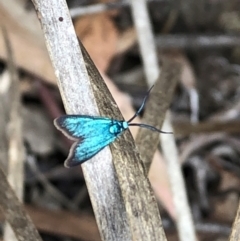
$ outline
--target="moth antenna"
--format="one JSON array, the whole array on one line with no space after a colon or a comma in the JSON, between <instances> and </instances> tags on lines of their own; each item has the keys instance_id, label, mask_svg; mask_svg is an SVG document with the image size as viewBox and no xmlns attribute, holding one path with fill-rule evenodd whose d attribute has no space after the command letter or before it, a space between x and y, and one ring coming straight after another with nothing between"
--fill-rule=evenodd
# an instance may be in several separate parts
<instances>
[{"instance_id":1,"label":"moth antenna","mask_svg":"<svg viewBox=\"0 0 240 241\"><path fill-rule=\"evenodd\" d=\"M173 132L168 132L162 131L150 125L138 123L130 123L129 126L137 126L148 129L154 131L165 134L173 134Z\"/></svg>"},{"instance_id":2,"label":"moth antenna","mask_svg":"<svg viewBox=\"0 0 240 241\"><path fill-rule=\"evenodd\" d=\"M143 108L148 97L150 93L150 92L154 86L154 84L147 92L144 98L140 107L134 115L134 116L127 121L127 123L129 123L139 115Z\"/></svg>"}]
</instances>

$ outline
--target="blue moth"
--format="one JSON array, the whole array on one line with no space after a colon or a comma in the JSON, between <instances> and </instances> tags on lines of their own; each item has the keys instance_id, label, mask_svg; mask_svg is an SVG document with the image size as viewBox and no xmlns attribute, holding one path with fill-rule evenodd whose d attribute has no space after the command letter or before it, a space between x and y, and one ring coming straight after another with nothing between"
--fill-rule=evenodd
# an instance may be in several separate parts
<instances>
[{"instance_id":1,"label":"blue moth","mask_svg":"<svg viewBox=\"0 0 240 241\"><path fill-rule=\"evenodd\" d=\"M112 119L105 117L100 117L85 115L65 115L55 119L54 122L55 127L64 133L68 138L75 141L70 150L68 157L65 162L65 167L72 167L81 164L90 159L107 146L111 143L118 137L127 129L131 126L137 126L150 129L150 130L159 132L160 133L171 134L171 132L164 132L152 126L146 124L136 123L131 123L139 114L142 110L145 104L147 98L150 92L153 87L151 87L147 93L139 109L132 118L127 121L123 120L118 120Z\"/></svg>"}]
</instances>

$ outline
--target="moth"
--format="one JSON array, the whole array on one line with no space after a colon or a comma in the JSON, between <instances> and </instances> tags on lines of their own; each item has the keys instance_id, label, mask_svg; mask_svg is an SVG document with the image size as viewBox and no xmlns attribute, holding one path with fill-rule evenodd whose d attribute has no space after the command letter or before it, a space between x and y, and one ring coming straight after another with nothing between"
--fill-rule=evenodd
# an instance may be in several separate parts
<instances>
[{"instance_id":1,"label":"moth","mask_svg":"<svg viewBox=\"0 0 240 241\"><path fill-rule=\"evenodd\" d=\"M105 117L84 115L65 115L55 119L54 124L60 131L70 139L74 140L75 142L72 146L69 153L64 165L67 167L72 167L81 164L90 159L94 156L104 148L114 141L118 137L126 130L131 126L137 126L161 133L167 134L171 134L173 132L165 132L158 129L150 125L139 123L132 123L133 120L139 115L143 108L151 90L154 87L152 86L148 91L140 107L133 117L127 121L123 120L118 120Z\"/></svg>"}]
</instances>

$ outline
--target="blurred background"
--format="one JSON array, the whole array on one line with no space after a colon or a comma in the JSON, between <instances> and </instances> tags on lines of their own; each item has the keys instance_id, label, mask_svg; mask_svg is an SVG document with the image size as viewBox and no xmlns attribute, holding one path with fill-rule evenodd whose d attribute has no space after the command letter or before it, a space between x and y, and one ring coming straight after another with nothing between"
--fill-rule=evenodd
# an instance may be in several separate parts
<instances>
[{"instance_id":1,"label":"blurred background","mask_svg":"<svg viewBox=\"0 0 240 241\"><path fill-rule=\"evenodd\" d=\"M199 240L223 241L228 239L238 206L240 187L240 12L240 2L236 0L201 0L197 1L185 0L148 0L147 3L159 59L166 57L179 61L182 66L182 73L174 93L170 108L173 126L186 186L188 198ZM53 69L46 48L41 28L31 1L25 0L0 0L0 24L3 29L0 39L0 162L4 171L19 184L16 191L23 201L27 211L41 234L44 241L100 241L100 239L83 175L80 167L66 169L63 164L72 143L60 134L53 125L53 119L65 113ZM133 22L129 1L85 0L67 0L76 32L99 70L103 75L125 118L133 113L124 107L131 104L137 110L148 88L142 65L137 36ZM165 231L169 241L178 240L176 229L174 222L175 214L169 182L163 157L157 165L151 167L149 177L157 197ZM10 162L16 155L19 163ZM4 40L3 31L7 32L8 38ZM17 147L11 142L17 138ZM2 225L5 217L0 215ZM6 43L10 44L9 52Z\"/></svg>"}]
</instances>

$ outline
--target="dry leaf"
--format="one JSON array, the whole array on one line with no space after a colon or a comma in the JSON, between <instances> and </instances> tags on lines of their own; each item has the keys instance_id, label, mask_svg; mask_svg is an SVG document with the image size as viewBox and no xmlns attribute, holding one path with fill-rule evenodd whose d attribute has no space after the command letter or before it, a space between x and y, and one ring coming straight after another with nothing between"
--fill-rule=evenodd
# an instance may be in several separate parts
<instances>
[{"instance_id":1,"label":"dry leaf","mask_svg":"<svg viewBox=\"0 0 240 241\"><path fill-rule=\"evenodd\" d=\"M93 15L80 18L76 21L75 26L76 32L92 59L96 65L101 71L105 72L110 62L116 51L117 40L118 38L118 33L110 17L106 14L96 14L98 15Z\"/></svg>"}]
</instances>

